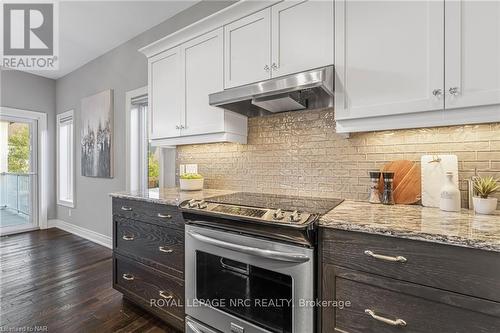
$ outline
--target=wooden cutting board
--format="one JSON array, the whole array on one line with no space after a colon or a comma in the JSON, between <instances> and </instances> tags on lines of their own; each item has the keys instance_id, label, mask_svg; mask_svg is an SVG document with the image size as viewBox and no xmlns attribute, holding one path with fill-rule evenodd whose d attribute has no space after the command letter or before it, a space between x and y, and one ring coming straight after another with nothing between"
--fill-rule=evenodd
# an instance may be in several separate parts
<instances>
[{"instance_id":1,"label":"wooden cutting board","mask_svg":"<svg viewBox=\"0 0 500 333\"><path fill-rule=\"evenodd\" d=\"M394 172L393 193L395 204L414 204L420 201L421 197L421 167L414 162L407 160L398 160L387 163L381 170L381 172ZM379 187L381 194L383 191L383 181L381 176Z\"/></svg>"}]
</instances>

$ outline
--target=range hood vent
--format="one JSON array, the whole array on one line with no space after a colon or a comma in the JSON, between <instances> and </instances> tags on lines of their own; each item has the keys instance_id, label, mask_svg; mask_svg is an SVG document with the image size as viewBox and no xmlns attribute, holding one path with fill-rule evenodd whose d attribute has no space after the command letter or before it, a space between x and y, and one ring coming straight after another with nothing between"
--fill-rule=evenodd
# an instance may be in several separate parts
<instances>
[{"instance_id":1,"label":"range hood vent","mask_svg":"<svg viewBox=\"0 0 500 333\"><path fill-rule=\"evenodd\" d=\"M244 86L229 89L209 95L209 105L216 106L252 117L281 112L322 108L329 107L333 107L333 78L334 70L333 66L330 66L322 68L308 71L268 80Z\"/></svg>"}]
</instances>

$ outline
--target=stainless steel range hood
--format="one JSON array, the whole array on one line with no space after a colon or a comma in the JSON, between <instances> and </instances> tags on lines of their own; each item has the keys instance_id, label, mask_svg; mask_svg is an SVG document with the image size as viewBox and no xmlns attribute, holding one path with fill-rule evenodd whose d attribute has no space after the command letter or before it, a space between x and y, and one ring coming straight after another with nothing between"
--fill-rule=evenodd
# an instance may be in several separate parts
<instances>
[{"instance_id":1,"label":"stainless steel range hood","mask_svg":"<svg viewBox=\"0 0 500 333\"><path fill-rule=\"evenodd\" d=\"M209 104L246 115L250 117L280 112L321 108L333 106L333 96L334 90L333 88L334 66L329 66L321 68L268 80L244 86L229 89L209 95Z\"/></svg>"}]
</instances>

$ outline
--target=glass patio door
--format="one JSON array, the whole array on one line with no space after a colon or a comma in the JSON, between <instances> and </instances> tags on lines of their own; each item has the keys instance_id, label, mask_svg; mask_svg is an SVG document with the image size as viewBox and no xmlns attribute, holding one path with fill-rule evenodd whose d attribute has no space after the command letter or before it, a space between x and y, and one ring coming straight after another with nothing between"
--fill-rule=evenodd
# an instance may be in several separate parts
<instances>
[{"instance_id":1,"label":"glass patio door","mask_svg":"<svg viewBox=\"0 0 500 333\"><path fill-rule=\"evenodd\" d=\"M38 227L38 218L37 214L38 210L37 181L37 123L35 120L12 117L0 116L0 234L8 234L32 229Z\"/></svg>"}]
</instances>

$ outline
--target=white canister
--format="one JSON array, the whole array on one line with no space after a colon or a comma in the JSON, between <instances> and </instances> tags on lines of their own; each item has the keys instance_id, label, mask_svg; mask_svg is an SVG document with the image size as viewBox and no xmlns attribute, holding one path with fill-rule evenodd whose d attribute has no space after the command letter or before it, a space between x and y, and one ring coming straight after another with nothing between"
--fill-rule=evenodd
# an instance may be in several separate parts
<instances>
[{"instance_id":1,"label":"white canister","mask_svg":"<svg viewBox=\"0 0 500 333\"><path fill-rule=\"evenodd\" d=\"M451 211L456 212L460 211L461 207L461 196L460 192L458 188L455 184L453 180L453 172L446 172L444 185L441 189L440 196L440 209L444 211Z\"/></svg>"}]
</instances>

